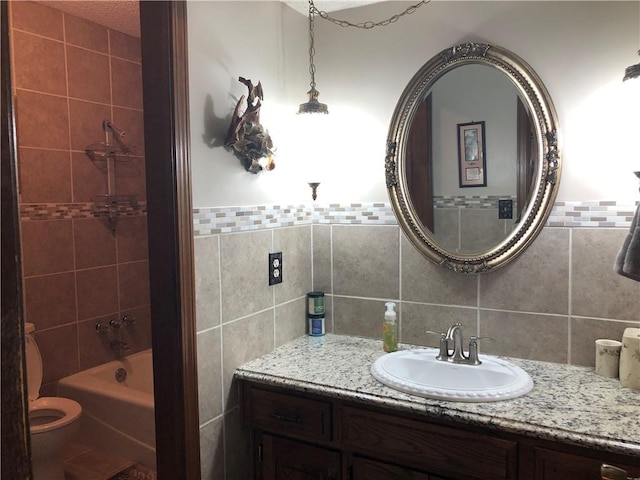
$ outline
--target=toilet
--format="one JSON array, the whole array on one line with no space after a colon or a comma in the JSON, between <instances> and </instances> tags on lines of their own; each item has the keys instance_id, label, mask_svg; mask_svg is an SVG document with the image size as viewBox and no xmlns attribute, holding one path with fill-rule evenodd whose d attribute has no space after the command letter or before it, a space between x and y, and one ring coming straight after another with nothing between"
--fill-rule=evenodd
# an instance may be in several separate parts
<instances>
[{"instance_id":1,"label":"toilet","mask_svg":"<svg viewBox=\"0 0 640 480\"><path fill-rule=\"evenodd\" d=\"M62 451L75 436L78 430L82 409L80 404L70 399L58 397L38 397L43 377L42 359L36 343L31 334L36 328L32 323L26 323L25 328L27 376L29 403L29 416L33 480L65 480L61 455Z\"/></svg>"}]
</instances>

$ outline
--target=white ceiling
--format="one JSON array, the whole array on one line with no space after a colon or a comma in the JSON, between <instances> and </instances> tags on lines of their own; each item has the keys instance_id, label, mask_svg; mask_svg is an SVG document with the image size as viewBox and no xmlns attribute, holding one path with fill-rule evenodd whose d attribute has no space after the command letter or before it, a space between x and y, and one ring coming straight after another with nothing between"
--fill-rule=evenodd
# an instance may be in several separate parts
<instances>
[{"instance_id":1,"label":"white ceiling","mask_svg":"<svg viewBox=\"0 0 640 480\"><path fill-rule=\"evenodd\" d=\"M139 12L139 0L123 0L109 1L93 0L89 1L71 0L64 1L52 0L41 0L37 2L69 14L86 19L107 27L136 37L140 37ZM379 2L381 0L314 0L314 3L319 10L329 12L353 8ZM308 0L280 0L284 3L303 15L307 16L309 8Z\"/></svg>"}]
</instances>

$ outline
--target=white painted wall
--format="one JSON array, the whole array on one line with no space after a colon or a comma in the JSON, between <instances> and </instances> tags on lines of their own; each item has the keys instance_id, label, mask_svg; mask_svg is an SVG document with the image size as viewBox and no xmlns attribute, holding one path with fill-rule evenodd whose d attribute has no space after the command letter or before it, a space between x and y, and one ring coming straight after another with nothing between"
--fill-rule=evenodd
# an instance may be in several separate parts
<instances>
[{"instance_id":1,"label":"white painted wall","mask_svg":"<svg viewBox=\"0 0 640 480\"><path fill-rule=\"evenodd\" d=\"M322 182L319 192L321 202L388 201L384 180L384 155L388 124L397 101L409 79L432 56L444 48L470 40L497 44L517 54L534 68L547 87L555 103L561 127L564 168L558 200L613 200L632 203L637 197L637 181L630 172L640 169L637 140L640 129L640 93L620 81L625 67L638 61L640 3L636 2L434 1L388 27L365 30L343 28L316 18L316 80L321 99L331 110L324 127L305 127L294 113L308 89L307 19L282 4L270 2L193 2L188 7L193 181L195 207L307 202L309 194L306 182L317 178ZM203 111L209 94L218 119L229 114L245 88L235 79L240 75L263 82L266 98L262 119L277 144L277 169L254 177L243 171L236 159L221 148L209 148L200 140L204 131ZM358 21L384 19L414 3L395 1L332 13L337 17Z\"/></svg>"}]
</instances>

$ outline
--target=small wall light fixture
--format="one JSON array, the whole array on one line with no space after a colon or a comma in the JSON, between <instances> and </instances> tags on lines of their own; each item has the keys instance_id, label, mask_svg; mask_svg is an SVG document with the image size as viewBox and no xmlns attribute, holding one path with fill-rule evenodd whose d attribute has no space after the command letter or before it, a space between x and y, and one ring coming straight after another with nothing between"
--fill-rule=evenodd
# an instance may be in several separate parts
<instances>
[{"instance_id":1,"label":"small wall light fixture","mask_svg":"<svg viewBox=\"0 0 640 480\"><path fill-rule=\"evenodd\" d=\"M625 70L625 74L622 81L626 81L630 79L635 79L640 78L640 63L637 63L626 68ZM640 54L640 50L637 52L639 56Z\"/></svg>"},{"instance_id":2,"label":"small wall light fixture","mask_svg":"<svg viewBox=\"0 0 640 480\"><path fill-rule=\"evenodd\" d=\"M310 89L307 93L309 98L308 101L299 105L298 113L319 113L328 114L328 106L318 101L319 92L316 90L314 57L315 53L314 32L314 25L315 7L312 1L310 0L309 5L309 71L311 78L310 85Z\"/></svg>"},{"instance_id":3,"label":"small wall light fixture","mask_svg":"<svg viewBox=\"0 0 640 480\"><path fill-rule=\"evenodd\" d=\"M307 184L311 187L312 191L312 199L315 201L317 198L317 189L320 184L320 182L311 182Z\"/></svg>"}]
</instances>

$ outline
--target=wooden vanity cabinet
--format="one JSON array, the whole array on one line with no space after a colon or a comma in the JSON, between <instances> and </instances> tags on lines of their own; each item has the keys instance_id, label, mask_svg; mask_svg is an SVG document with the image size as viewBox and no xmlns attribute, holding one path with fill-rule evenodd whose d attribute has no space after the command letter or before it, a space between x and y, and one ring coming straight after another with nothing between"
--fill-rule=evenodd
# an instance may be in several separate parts
<instances>
[{"instance_id":1,"label":"wooden vanity cabinet","mask_svg":"<svg viewBox=\"0 0 640 480\"><path fill-rule=\"evenodd\" d=\"M258 480L542 480L600 480L600 464L607 463L626 469L630 476L640 476L640 457L610 455L605 452L534 439L454 422L403 413L354 403L240 380L242 423L251 427L254 450L254 477Z\"/></svg>"}]
</instances>

